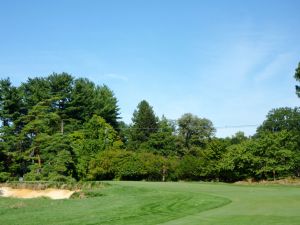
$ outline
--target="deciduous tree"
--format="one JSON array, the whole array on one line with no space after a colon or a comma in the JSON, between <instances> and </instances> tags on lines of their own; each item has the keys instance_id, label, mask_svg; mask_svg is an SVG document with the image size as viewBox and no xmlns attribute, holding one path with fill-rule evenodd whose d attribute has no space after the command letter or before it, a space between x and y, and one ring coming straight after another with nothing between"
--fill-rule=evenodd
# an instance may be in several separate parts
<instances>
[{"instance_id":1,"label":"deciduous tree","mask_svg":"<svg viewBox=\"0 0 300 225\"><path fill-rule=\"evenodd\" d=\"M183 137L185 147L189 150L193 144L197 145L201 145L204 144L204 140L208 139L214 136L215 130L211 121L205 118L200 118L190 113L185 113L182 117L178 119L179 130L179 134Z\"/></svg>"}]
</instances>

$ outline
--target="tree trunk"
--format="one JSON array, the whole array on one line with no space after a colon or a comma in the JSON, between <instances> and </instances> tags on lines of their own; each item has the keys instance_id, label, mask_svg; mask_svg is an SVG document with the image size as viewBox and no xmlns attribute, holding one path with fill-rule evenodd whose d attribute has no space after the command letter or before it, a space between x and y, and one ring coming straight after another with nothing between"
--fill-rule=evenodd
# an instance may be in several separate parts
<instances>
[{"instance_id":1,"label":"tree trunk","mask_svg":"<svg viewBox=\"0 0 300 225\"><path fill-rule=\"evenodd\" d=\"M64 134L64 120L62 118L61 123L61 134Z\"/></svg>"},{"instance_id":2,"label":"tree trunk","mask_svg":"<svg viewBox=\"0 0 300 225\"><path fill-rule=\"evenodd\" d=\"M41 173L41 167L42 167L41 163L41 159L39 154L37 154L37 156L39 168L37 171L39 173Z\"/></svg>"},{"instance_id":3,"label":"tree trunk","mask_svg":"<svg viewBox=\"0 0 300 225\"><path fill-rule=\"evenodd\" d=\"M167 166L163 165L162 176L162 181L165 182L165 178L167 170L166 171L166 167Z\"/></svg>"}]
</instances>

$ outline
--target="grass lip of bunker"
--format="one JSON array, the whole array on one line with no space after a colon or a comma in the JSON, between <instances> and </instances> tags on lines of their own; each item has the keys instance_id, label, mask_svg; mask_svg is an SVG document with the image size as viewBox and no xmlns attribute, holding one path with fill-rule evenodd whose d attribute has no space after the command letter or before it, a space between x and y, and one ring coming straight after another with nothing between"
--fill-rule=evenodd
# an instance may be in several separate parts
<instances>
[{"instance_id":1,"label":"grass lip of bunker","mask_svg":"<svg viewBox=\"0 0 300 225\"><path fill-rule=\"evenodd\" d=\"M72 191L64 189L57 189L51 188L43 190L36 190L21 188L16 189L9 187L0 187L0 197L4 197L23 198L30 198L47 197L53 199L69 199L71 196L75 191Z\"/></svg>"}]
</instances>

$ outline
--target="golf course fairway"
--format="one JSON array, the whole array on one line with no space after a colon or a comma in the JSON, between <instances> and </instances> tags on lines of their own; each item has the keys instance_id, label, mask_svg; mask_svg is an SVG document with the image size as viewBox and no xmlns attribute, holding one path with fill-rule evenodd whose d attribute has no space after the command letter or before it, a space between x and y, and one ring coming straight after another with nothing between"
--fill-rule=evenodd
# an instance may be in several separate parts
<instances>
[{"instance_id":1,"label":"golf course fairway","mask_svg":"<svg viewBox=\"0 0 300 225\"><path fill-rule=\"evenodd\" d=\"M189 225L196 225L200 224L207 225L269 225L274 224L279 225L300 225L300 186L270 185L240 185L219 183L185 182L124 182L112 181L104 188L90 190L90 197L59 200L53 200L46 198L26 199L8 198L0 197L0 225L45 225L52 224L58 225L62 224L77 225L87 224L92 225L100 224L107 225L153 225L157 224L172 225L184 224Z\"/></svg>"}]
</instances>

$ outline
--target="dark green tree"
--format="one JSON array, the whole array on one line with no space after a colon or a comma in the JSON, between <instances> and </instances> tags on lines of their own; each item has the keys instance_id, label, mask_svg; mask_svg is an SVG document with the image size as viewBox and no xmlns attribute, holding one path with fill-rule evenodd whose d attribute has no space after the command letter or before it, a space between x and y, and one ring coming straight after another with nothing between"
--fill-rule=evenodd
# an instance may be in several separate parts
<instances>
[{"instance_id":1,"label":"dark green tree","mask_svg":"<svg viewBox=\"0 0 300 225\"><path fill-rule=\"evenodd\" d=\"M20 92L16 87L12 86L11 82L10 82L9 78L5 79L1 79L0 82L0 119L2 123L1 127L2 126L8 126L10 125L24 113L24 109Z\"/></svg>"},{"instance_id":2,"label":"dark green tree","mask_svg":"<svg viewBox=\"0 0 300 225\"><path fill-rule=\"evenodd\" d=\"M141 144L147 142L149 139L150 135L157 132L158 128L158 119L155 115L153 109L149 104L147 101L143 100L138 105L136 110L134 111L132 121L133 123L130 128L131 132L130 131L129 148L135 149L135 150L139 148Z\"/></svg>"},{"instance_id":3,"label":"dark green tree","mask_svg":"<svg viewBox=\"0 0 300 225\"><path fill-rule=\"evenodd\" d=\"M50 92L53 110L55 112L60 116L60 127L61 133L64 133L65 120L68 119L68 107L71 99L71 95L73 88L73 80L74 80L72 76L66 73L56 74L58 73L54 73L47 77L47 78L50 88Z\"/></svg>"},{"instance_id":4,"label":"dark green tree","mask_svg":"<svg viewBox=\"0 0 300 225\"><path fill-rule=\"evenodd\" d=\"M72 91L73 87L73 83L74 79L71 75L68 74L63 72L62 74L54 73L52 74L47 77L47 82L48 80L50 91L50 95L54 97L58 97L60 98L58 102L57 101L55 107L62 109L65 107L66 101L67 103L70 99L70 95Z\"/></svg>"},{"instance_id":5,"label":"dark green tree","mask_svg":"<svg viewBox=\"0 0 300 225\"><path fill-rule=\"evenodd\" d=\"M7 126L2 126L0 130L0 182L3 182L10 178L10 177L15 175L19 173L20 168L20 164L17 162L16 157L17 155L11 153L14 151L14 146L16 142L16 138L11 127Z\"/></svg>"},{"instance_id":6,"label":"dark green tree","mask_svg":"<svg viewBox=\"0 0 300 225\"><path fill-rule=\"evenodd\" d=\"M97 86L95 90L95 97L93 102L94 114L98 115L105 119L107 123L109 123L114 129L118 128L118 121L116 121L120 118L119 115L119 108L117 104L117 98L115 97L113 92L105 85L101 86Z\"/></svg>"},{"instance_id":7,"label":"dark green tree","mask_svg":"<svg viewBox=\"0 0 300 225\"><path fill-rule=\"evenodd\" d=\"M178 155L178 150L176 145L175 126L174 122L168 120L163 116L161 120L158 123L158 128L157 132L151 134L149 137L148 141L144 143L141 145L141 149L143 149L151 152L156 154L160 154L164 156L174 155Z\"/></svg>"},{"instance_id":8,"label":"dark green tree","mask_svg":"<svg viewBox=\"0 0 300 225\"><path fill-rule=\"evenodd\" d=\"M45 136L50 136L59 133L60 129L59 125L61 120L60 116L56 113L52 111L52 102L48 100L40 102L34 106L29 110L27 115L20 117L19 121L23 122L23 127L20 132L17 139L17 145L16 149L18 153L22 156L22 163L28 165L32 166L34 165L36 173L40 176L42 171L43 163L42 156L44 153L41 147Z\"/></svg>"},{"instance_id":9,"label":"dark green tree","mask_svg":"<svg viewBox=\"0 0 300 225\"><path fill-rule=\"evenodd\" d=\"M296 81L300 82L300 61L298 64L298 67L296 68L294 77L296 80ZM298 96L299 98L300 96L300 86L296 85L295 89L296 87L296 93Z\"/></svg>"},{"instance_id":10,"label":"dark green tree","mask_svg":"<svg viewBox=\"0 0 300 225\"><path fill-rule=\"evenodd\" d=\"M75 80L72 76L66 73L54 73L46 77L40 77L30 78L19 87L13 87L9 79L0 79L0 180L13 179L25 175L26 179L62 180L64 178L84 178L84 171L88 166L82 169L83 161L89 161L93 154L88 153L101 151L108 148L121 148L122 144L113 128L118 128L119 109L117 105L117 100L112 91L106 86L97 86L87 79L80 78Z\"/></svg>"},{"instance_id":11,"label":"dark green tree","mask_svg":"<svg viewBox=\"0 0 300 225\"><path fill-rule=\"evenodd\" d=\"M34 78L29 78L26 83L22 83L20 89L22 93L23 101L27 110L31 109L34 106L40 102L51 98L51 91L49 82L47 78L41 77L38 77Z\"/></svg>"},{"instance_id":12,"label":"dark green tree","mask_svg":"<svg viewBox=\"0 0 300 225\"><path fill-rule=\"evenodd\" d=\"M71 100L69 106L68 112L70 117L83 123L89 120L93 115L97 115L103 118L112 126L116 129L118 126L119 112L119 108L117 104L117 100L112 91L105 85L101 86L97 86L92 82L87 79L81 78L75 80L74 88L71 94Z\"/></svg>"},{"instance_id":13,"label":"dark green tree","mask_svg":"<svg viewBox=\"0 0 300 225\"><path fill-rule=\"evenodd\" d=\"M71 140L68 136L59 133L52 135L42 134L37 136L29 149L31 153L26 156L34 162L28 166L29 172L25 174L25 180L41 180L64 181L69 181L75 179L72 177L77 177L75 167L75 155L71 146Z\"/></svg>"},{"instance_id":14,"label":"dark green tree","mask_svg":"<svg viewBox=\"0 0 300 225\"><path fill-rule=\"evenodd\" d=\"M71 94L71 100L70 105L68 109L69 115L69 117L73 118L82 122L87 121L92 115L92 101L94 97L94 91L95 87L94 83L93 83L87 79L81 78L77 79L76 79L74 83L74 87Z\"/></svg>"}]
</instances>

